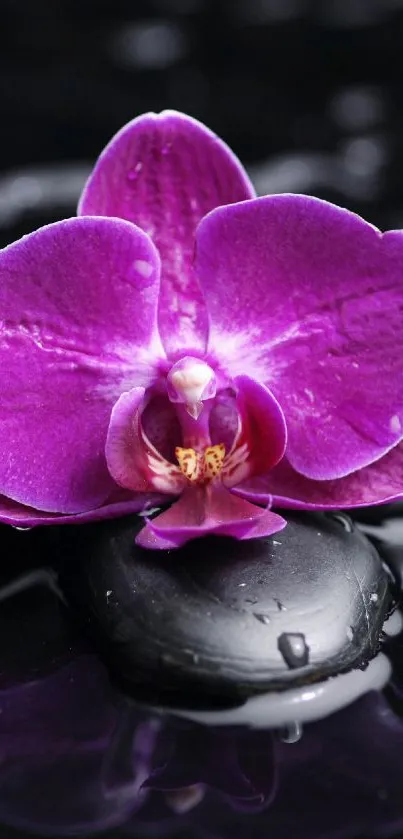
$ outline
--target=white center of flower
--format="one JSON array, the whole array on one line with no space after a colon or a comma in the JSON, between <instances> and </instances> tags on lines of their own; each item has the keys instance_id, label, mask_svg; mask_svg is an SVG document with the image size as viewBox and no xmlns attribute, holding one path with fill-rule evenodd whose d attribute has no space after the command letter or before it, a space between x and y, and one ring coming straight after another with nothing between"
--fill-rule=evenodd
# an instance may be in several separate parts
<instances>
[{"instance_id":1,"label":"white center of flower","mask_svg":"<svg viewBox=\"0 0 403 839\"><path fill-rule=\"evenodd\" d=\"M184 403L188 412L194 419L198 419L203 407L203 400L215 397L216 387L215 376L213 370L204 362L199 359L190 357L186 357L175 364L170 371L167 378L168 382L168 393L170 401Z\"/></svg>"}]
</instances>

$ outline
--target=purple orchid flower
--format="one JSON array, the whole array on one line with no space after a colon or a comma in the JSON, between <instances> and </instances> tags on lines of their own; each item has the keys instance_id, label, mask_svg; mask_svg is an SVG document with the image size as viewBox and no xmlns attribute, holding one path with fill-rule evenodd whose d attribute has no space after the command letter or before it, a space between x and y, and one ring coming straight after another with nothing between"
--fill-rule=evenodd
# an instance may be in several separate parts
<instances>
[{"instance_id":1,"label":"purple orchid flower","mask_svg":"<svg viewBox=\"0 0 403 839\"><path fill-rule=\"evenodd\" d=\"M381 233L355 215L318 199L295 195L256 198L244 170L226 146L202 125L179 113L141 116L121 130L102 153L79 201L79 217L45 227L0 252L1 369L0 434L0 520L13 524L26 525L95 520L141 510L162 498L180 498L158 517L148 521L136 540L144 547L174 548L195 537L214 532L243 539L271 534L285 527L285 520L270 507L321 509L375 504L403 494L403 380L399 350L403 302L403 233Z\"/></svg>"}]
</instances>

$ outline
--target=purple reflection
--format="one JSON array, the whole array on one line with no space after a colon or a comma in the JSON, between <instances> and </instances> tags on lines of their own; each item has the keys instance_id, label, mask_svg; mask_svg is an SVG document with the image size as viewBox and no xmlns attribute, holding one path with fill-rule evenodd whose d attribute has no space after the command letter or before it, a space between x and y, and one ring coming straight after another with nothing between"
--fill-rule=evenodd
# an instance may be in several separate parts
<instances>
[{"instance_id":1,"label":"purple reflection","mask_svg":"<svg viewBox=\"0 0 403 839\"><path fill-rule=\"evenodd\" d=\"M47 677L6 689L0 693L0 739L2 760L0 768L0 820L9 825L48 834L86 833L90 831L106 829L126 821L141 803L143 798L140 788L149 771L149 760L155 732L151 720L144 726L141 714L136 714L126 731L129 735L130 761L116 752L116 742L121 738L123 725L128 723L116 697L110 687L105 669L95 657L88 654L79 657Z\"/></svg>"},{"instance_id":2,"label":"purple reflection","mask_svg":"<svg viewBox=\"0 0 403 839\"><path fill-rule=\"evenodd\" d=\"M181 822L169 820L169 799L165 793L165 811L162 806L161 792L155 794L125 829L134 834L149 825L156 829L155 815L157 811L165 829L171 826L172 831L186 820L186 824L223 838L272 836L276 839L307 839L368 836L389 836L403 826L403 805L401 793L403 780L403 725L382 694L371 693L350 707L321 722L308 726L300 742L289 746L268 732L226 731L226 743L220 731L210 731L208 740L214 765L210 775L205 772L204 750L199 747L202 758L199 775L194 771L197 742L203 735L191 730L177 732L177 749L159 775L153 774L148 784L160 790L169 788L174 779L184 785L186 778L194 787L198 776L205 789L205 796ZM252 804L251 788L261 796L261 805L254 807L254 814L238 812L246 801ZM277 774L277 785L272 781Z\"/></svg>"},{"instance_id":3,"label":"purple reflection","mask_svg":"<svg viewBox=\"0 0 403 839\"><path fill-rule=\"evenodd\" d=\"M353 837L364 834L388 835L403 825L403 803L401 793L403 782L403 723L382 694L373 692L329 719L307 726L300 741L289 746L274 733L233 728L208 728L171 718L158 718L137 708L112 690L104 666L91 654L84 654L42 679L10 687L0 693L0 736L2 759L0 771L0 819L8 825L51 835L85 834L120 826L124 834L147 836L173 833L180 827L188 826L222 839L269 834L277 839L315 839L319 837Z\"/></svg>"}]
</instances>

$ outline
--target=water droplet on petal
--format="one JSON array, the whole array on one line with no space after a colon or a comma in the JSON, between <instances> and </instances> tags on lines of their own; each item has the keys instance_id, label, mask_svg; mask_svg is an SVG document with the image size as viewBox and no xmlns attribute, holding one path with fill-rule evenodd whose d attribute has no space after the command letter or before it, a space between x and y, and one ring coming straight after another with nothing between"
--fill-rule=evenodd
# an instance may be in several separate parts
<instances>
[{"instance_id":1,"label":"water droplet on petal","mask_svg":"<svg viewBox=\"0 0 403 839\"><path fill-rule=\"evenodd\" d=\"M154 266L146 260L136 259L133 264L133 269L135 276L134 278L138 286L142 288L146 288L151 285L154 281Z\"/></svg>"},{"instance_id":2,"label":"water droplet on petal","mask_svg":"<svg viewBox=\"0 0 403 839\"><path fill-rule=\"evenodd\" d=\"M390 430L395 434L399 434L401 431L402 427L400 419L401 418L397 415L393 415L390 420Z\"/></svg>"},{"instance_id":3,"label":"water droplet on petal","mask_svg":"<svg viewBox=\"0 0 403 839\"><path fill-rule=\"evenodd\" d=\"M138 162L133 168L129 169L126 176L129 183L132 184L136 181L137 181L139 175L142 169L143 165L141 162Z\"/></svg>"}]
</instances>

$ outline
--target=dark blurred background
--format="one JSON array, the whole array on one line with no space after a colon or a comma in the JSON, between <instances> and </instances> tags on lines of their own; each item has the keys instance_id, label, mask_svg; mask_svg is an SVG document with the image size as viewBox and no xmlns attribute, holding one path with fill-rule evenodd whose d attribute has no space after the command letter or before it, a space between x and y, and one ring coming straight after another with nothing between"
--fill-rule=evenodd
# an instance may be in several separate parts
<instances>
[{"instance_id":1,"label":"dark blurred background","mask_svg":"<svg viewBox=\"0 0 403 839\"><path fill-rule=\"evenodd\" d=\"M90 164L118 127L141 112L169 107L185 111L207 123L230 144L246 164L260 193L291 191L320 195L355 210L382 228L403 226L403 0L185 0L0 0L0 245L41 224L74 213L76 199Z\"/></svg>"}]
</instances>

